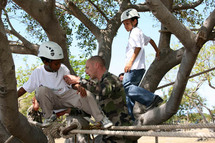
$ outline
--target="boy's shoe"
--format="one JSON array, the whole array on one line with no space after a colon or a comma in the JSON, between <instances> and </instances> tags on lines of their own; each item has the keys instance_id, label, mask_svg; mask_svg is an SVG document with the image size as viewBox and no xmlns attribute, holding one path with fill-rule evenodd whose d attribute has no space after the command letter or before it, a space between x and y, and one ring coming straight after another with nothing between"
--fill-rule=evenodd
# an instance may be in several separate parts
<instances>
[{"instance_id":1,"label":"boy's shoe","mask_svg":"<svg viewBox=\"0 0 215 143\"><path fill-rule=\"evenodd\" d=\"M50 117L46 119L44 119L43 126L46 127L50 126L57 118L56 114L52 114L51 117Z\"/></svg>"},{"instance_id":2,"label":"boy's shoe","mask_svg":"<svg viewBox=\"0 0 215 143\"><path fill-rule=\"evenodd\" d=\"M101 122L103 128L105 128L105 129L110 127L114 125L113 124L105 115Z\"/></svg>"},{"instance_id":3,"label":"boy's shoe","mask_svg":"<svg viewBox=\"0 0 215 143\"><path fill-rule=\"evenodd\" d=\"M90 124L90 129L101 129L102 127L102 123L101 122L97 122L93 124Z\"/></svg>"},{"instance_id":4,"label":"boy's shoe","mask_svg":"<svg viewBox=\"0 0 215 143\"><path fill-rule=\"evenodd\" d=\"M146 111L153 109L155 107L159 106L163 101L163 99L157 95L155 95L154 101L150 104L152 105L149 105L146 109Z\"/></svg>"}]
</instances>

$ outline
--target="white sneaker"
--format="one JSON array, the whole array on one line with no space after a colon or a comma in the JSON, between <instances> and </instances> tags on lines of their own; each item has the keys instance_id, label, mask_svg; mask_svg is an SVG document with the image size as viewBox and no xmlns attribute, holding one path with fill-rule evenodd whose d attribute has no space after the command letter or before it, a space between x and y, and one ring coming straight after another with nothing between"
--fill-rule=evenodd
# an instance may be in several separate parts
<instances>
[{"instance_id":1,"label":"white sneaker","mask_svg":"<svg viewBox=\"0 0 215 143\"><path fill-rule=\"evenodd\" d=\"M109 128L109 127L113 126L113 124L105 115L101 122L104 129L105 128Z\"/></svg>"}]
</instances>

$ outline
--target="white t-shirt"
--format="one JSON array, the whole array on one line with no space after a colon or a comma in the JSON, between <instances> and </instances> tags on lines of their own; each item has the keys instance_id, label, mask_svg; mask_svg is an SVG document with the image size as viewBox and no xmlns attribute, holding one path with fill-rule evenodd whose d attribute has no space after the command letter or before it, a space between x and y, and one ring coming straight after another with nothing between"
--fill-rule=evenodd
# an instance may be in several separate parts
<instances>
[{"instance_id":1,"label":"white t-shirt","mask_svg":"<svg viewBox=\"0 0 215 143\"><path fill-rule=\"evenodd\" d=\"M23 87L26 91L30 93L34 91L37 87L44 86L48 87L48 88L52 89L55 94L60 95L66 91L69 90L70 86L64 81L63 76L66 75L70 74L70 72L68 68L65 65L61 64L61 66L58 71L59 72L49 72L45 70L44 65L43 65L39 67L34 70L29 78L29 80L25 83L24 83Z\"/></svg>"},{"instance_id":2,"label":"white t-shirt","mask_svg":"<svg viewBox=\"0 0 215 143\"><path fill-rule=\"evenodd\" d=\"M149 42L151 38L146 36L147 35L144 35L141 29L137 27L136 27L132 29L129 36L128 44L126 48L126 63L128 63L134 53L135 48L137 47L141 48L141 49L133 64L131 68L132 70L135 69L141 69L146 68L145 63L145 55L144 46L146 46Z\"/></svg>"}]
</instances>

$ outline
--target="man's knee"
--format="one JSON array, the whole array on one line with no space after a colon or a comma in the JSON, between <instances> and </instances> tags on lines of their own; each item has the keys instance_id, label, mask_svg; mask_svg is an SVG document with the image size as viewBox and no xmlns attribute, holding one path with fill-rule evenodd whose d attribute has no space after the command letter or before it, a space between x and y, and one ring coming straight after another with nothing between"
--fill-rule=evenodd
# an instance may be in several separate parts
<instances>
[{"instance_id":1,"label":"man's knee","mask_svg":"<svg viewBox=\"0 0 215 143\"><path fill-rule=\"evenodd\" d=\"M87 90L86 89L87 94L87 98L95 100L95 95L89 91Z\"/></svg>"},{"instance_id":2,"label":"man's knee","mask_svg":"<svg viewBox=\"0 0 215 143\"><path fill-rule=\"evenodd\" d=\"M35 91L36 98L37 100L42 96L43 96L49 92L51 90L49 88L42 86L40 87L38 87Z\"/></svg>"}]
</instances>

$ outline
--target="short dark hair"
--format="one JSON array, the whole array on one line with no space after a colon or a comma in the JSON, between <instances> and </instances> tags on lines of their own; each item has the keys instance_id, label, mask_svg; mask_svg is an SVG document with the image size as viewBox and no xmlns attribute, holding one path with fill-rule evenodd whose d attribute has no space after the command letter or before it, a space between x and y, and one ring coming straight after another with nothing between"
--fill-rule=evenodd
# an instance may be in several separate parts
<instances>
[{"instance_id":1,"label":"short dark hair","mask_svg":"<svg viewBox=\"0 0 215 143\"><path fill-rule=\"evenodd\" d=\"M132 17L131 19L133 22L136 18L137 22L135 26L136 28L138 24L138 18L140 17Z\"/></svg>"},{"instance_id":2,"label":"short dark hair","mask_svg":"<svg viewBox=\"0 0 215 143\"><path fill-rule=\"evenodd\" d=\"M98 62L101 66L105 66L105 61L102 57L97 55L98 56L93 56L87 60L91 61L95 61Z\"/></svg>"},{"instance_id":3,"label":"short dark hair","mask_svg":"<svg viewBox=\"0 0 215 143\"><path fill-rule=\"evenodd\" d=\"M43 62L48 62L48 63L52 62L52 60L44 57L40 57Z\"/></svg>"},{"instance_id":4,"label":"short dark hair","mask_svg":"<svg viewBox=\"0 0 215 143\"><path fill-rule=\"evenodd\" d=\"M118 77L123 76L124 76L124 73L120 73Z\"/></svg>"}]
</instances>

